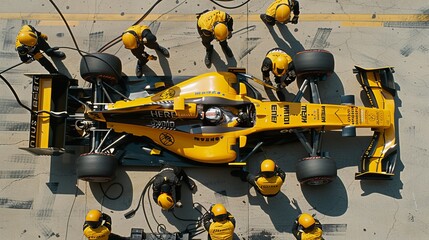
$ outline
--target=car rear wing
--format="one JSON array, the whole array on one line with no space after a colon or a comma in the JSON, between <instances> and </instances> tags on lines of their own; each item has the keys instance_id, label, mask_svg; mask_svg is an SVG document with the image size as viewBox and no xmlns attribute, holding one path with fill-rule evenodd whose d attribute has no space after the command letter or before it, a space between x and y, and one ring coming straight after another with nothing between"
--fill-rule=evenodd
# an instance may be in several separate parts
<instances>
[{"instance_id":1,"label":"car rear wing","mask_svg":"<svg viewBox=\"0 0 429 240\"><path fill-rule=\"evenodd\" d=\"M65 76L57 74L26 74L32 78L31 110L29 143L28 148L21 148L38 155L54 155L64 153L66 122L67 99L68 93L69 79Z\"/></svg>"},{"instance_id":2,"label":"car rear wing","mask_svg":"<svg viewBox=\"0 0 429 240\"><path fill-rule=\"evenodd\" d=\"M395 103L396 88L393 76L394 71L393 67L371 68L363 68L356 65L353 72L357 74L357 79L362 86L369 100L371 107L383 109L390 111L391 123L390 127L381 129L373 128L374 134L369 145L363 155L361 161L360 172L355 174L355 179L390 179L393 175L398 153L398 148L396 140Z\"/></svg>"}]
</instances>

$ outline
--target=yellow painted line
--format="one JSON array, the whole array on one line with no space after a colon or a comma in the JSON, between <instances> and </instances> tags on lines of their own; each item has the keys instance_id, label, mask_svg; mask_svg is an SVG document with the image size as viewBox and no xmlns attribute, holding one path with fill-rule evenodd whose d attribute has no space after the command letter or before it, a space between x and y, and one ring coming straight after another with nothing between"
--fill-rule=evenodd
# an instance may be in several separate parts
<instances>
[{"instance_id":1,"label":"yellow painted line","mask_svg":"<svg viewBox=\"0 0 429 240\"><path fill-rule=\"evenodd\" d=\"M36 25L41 26L63 26L64 24L65 23L61 20L55 20L57 21L51 20L42 20ZM80 22L81 21L67 21L70 26L78 26Z\"/></svg>"},{"instance_id":2,"label":"yellow painted line","mask_svg":"<svg viewBox=\"0 0 429 240\"><path fill-rule=\"evenodd\" d=\"M360 22L388 22L392 21L403 22L425 22L429 21L429 14L375 14L377 15L369 14L303 14L300 15L300 21L312 22L316 21L321 22L319 21ZM140 18L143 14L126 14L122 16L119 14L64 14L64 17L69 21L129 21L134 22ZM48 20L55 21L62 21L59 15L55 13L0 13L0 19ZM187 22L195 22L197 17L193 14L151 14L146 17L145 21L152 21L156 20L160 21ZM258 14L244 15L233 15L234 21L246 21L257 22L261 21Z\"/></svg>"},{"instance_id":3,"label":"yellow painted line","mask_svg":"<svg viewBox=\"0 0 429 240\"><path fill-rule=\"evenodd\" d=\"M383 27L384 23L382 22L351 22L343 21L345 22L341 22L341 26L348 27Z\"/></svg>"}]
</instances>

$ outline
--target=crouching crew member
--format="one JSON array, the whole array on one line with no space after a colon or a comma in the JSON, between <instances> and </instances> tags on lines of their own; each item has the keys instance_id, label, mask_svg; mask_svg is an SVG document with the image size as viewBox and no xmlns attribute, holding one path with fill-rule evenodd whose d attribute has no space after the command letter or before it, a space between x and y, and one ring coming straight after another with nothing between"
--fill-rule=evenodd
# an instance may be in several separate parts
<instances>
[{"instance_id":1,"label":"crouching crew member","mask_svg":"<svg viewBox=\"0 0 429 240\"><path fill-rule=\"evenodd\" d=\"M165 48L159 45L156 40L157 40L156 36L151 32L148 26L144 25L133 25L126 30L122 35L122 41L126 49L130 49L132 53L138 60L136 67L136 76L140 78L143 74L142 69L145 64L150 60L156 60L153 56L144 51L145 50L145 46L151 49L161 52L165 57L169 57L169 51Z\"/></svg>"},{"instance_id":2,"label":"crouching crew member","mask_svg":"<svg viewBox=\"0 0 429 240\"><path fill-rule=\"evenodd\" d=\"M41 52L42 51L51 57L56 57L60 59L64 59L66 57L64 53L54 48L51 48L47 42L48 36L36 30L33 26L29 25L24 25L20 30L16 38L16 49L22 62L29 63L36 59L50 74L58 73L57 69L53 65Z\"/></svg>"},{"instance_id":3,"label":"crouching crew member","mask_svg":"<svg viewBox=\"0 0 429 240\"><path fill-rule=\"evenodd\" d=\"M247 181L254 187L256 191L262 195L267 197L276 196L280 191L283 184L285 180L286 175L284 171L277 166L274 161L270 159L267 159L261 162L260 168L260 172L256 176L246 171L233 171L231 174L234 176L240 177L243 181Z\"/></svg>"},{"instance_id":4,"label":"crouching crew member","mask_svg":"<svg viewBox=\"0 0 429 240\"><path fill-rule=\"evenodd\" d=\"M233 51L228 47L227 39L232 38L233 24L233 18L228 14L222 11L218 10L213 10L211 11L206 11L202 13L197 16L197 29L200 36L201 36L202 42L206 49L205 64L207 67L211 67L211 60L214 47L211 43L214 39L218 40L226 56L230 58L233 57Z\"/></svg>"},{"instance_id":5,"label":"crouching crew member","mask_svg":"<svg viewBox=\"0 0 429 240\"><path fill-rule=\"evenodd\" d=\"M185 182L188 187L192 191L196 190L196 185L194 181L187 176L183 169L178 167L168 166L164 166L161 170L155 177L152 188L153 192L153 200L164 210L171 210L174 206L179 208L182 207L181 196L181 188L182 182Z\"/></svg>"},{"instance_id":6,"label":"crouching crew member","mask_svg":"<svg viewBox=\"0 0 429 240\"><path fill-rule=\"evenodd\" d=\"M113 233L111 233L111 228L112 222L110 216L104 213L102 213L98 210L91 210L87 213L83 227L83 232L85 236L89 240L128 240L129 238L120 236Z\"/></svg>"},{"instance_id":7,"label":"crouching crew member","mask_svg":"<svg viewBox=\"0 0 429 240\"><path fill-rule=\"evenodd\" d=\"M299 2L296 0L275 0L267 9L265 14L261 14L260 17L263 22L269 25L273 26L277 22L281 24L288 24L286 23L290 22L293 24L297 24L298 22L300 12L299 9ZM291 11L293 11L293 17L291 20Z\"/></svg>"}]
</instances>

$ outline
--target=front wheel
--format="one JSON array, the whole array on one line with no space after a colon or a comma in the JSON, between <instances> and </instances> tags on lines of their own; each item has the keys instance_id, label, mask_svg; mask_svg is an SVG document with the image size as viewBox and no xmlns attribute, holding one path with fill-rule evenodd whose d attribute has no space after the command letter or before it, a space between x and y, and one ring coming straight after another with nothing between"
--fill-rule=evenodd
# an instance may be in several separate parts
<instances>
[{"instance_id":1,"label":"front wheel","mask_svg":"<svg viewBox=\"0 0 429 240\"><path fill-rule=\"evenodd\" d=\"M307 50L299 52L296 54L293 60L295 71L297 76L317 76L321 77L332 74L334 71L334 59L333 54L325 50L311 49L312 50Z\"/></svg>"},{"instance_id":2,"label":"front wheel","mask_svg":"<svg viewBox=\"0 0 429 240\"><path fill-rule=\"evenodd\" d=\"M77 166L76 171L78 179L84 180L90 182L108 182L112 180L115 176L115 174L118 163L117 159L112 155L97 153L89 153L83 154L77 159Z\"/></svg>"},{"instance_id":3,"label":"front wheel","mask_svg":"<svg viewBox=\"0 0 429 240\"><path fill-rule=\"evenodd\" d=\"M324 157L317 156L315 157L310 157L304 158L297 163L296 168L296 172L297 180L303 185L322 185L327 184L331 182L336 178L337 174L337 169L335 161L332 159Z\"/></svg>"}]
</instances>

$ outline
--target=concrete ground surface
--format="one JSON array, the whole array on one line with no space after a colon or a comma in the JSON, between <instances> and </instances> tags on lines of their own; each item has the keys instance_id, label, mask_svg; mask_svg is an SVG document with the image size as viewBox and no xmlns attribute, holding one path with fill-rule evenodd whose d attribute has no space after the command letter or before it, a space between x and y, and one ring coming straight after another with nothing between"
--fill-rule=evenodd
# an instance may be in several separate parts
<instances>
[{"instance_id":1,"label":"concrete ground surface","mask_svg":"<svg viewBox=\"0 0 429 240\"><path fill-rule=\"evenodd\" d=\"M396 73L398 138L400 153L393 179L389 181L356 181L354 177L360 157L371 139L367 130L354 138L342 138L339 132L327 132L323 146L338 163L338 178L330 184L317 187L300 186L295 176L295 162L307 154L299 142L278 146L265 146L249 160L249 168L255 172L264 158L273 158L288 176L279 196L267 199L258 195L245 183L230 175L230 169L217 167L184 169L197 182L198 190L194 195L185 186L183 195L184 207L173 212L162 212L154 203L152 215L147 197L144 204L153 231L157 231L157 225L153 217L170 232L183 231L191 222L177 219L197 219L201 214L191 207L193 201L207 208L213 203L223 203L237 220L236 239L293 239L291 228L293 221L300 212L315 214L325 227L324 239L428 239L429 211L429 192L426 184L429 167L428 130L426 123L429 116L429 6L427 1L351 0L302 0L300 22L296 25L267 27L259 18L259 14L264 12L271 1L252 1L236 9L224 9L207 0L164 0L159 3L142 23L150 25L160 44L169 49L171 57L149 62L144 70L146 75L196 75L210 71L224 71L230 66L245 67L250 74L261 77L260 67L266 52L275 47L281 47L292 55L304 49L324 49L332 52L335 58L335 74L319 86L324 103L339 103L341 94L355 94L357 105L361 105L361 89L352 72L353 65L368 67L394 66ZM141 192L150 178L157 173L157 169L119 169L117 178L112 183L92 184L76 179L74 163L77 155L69 154L54 157L33 155L19 148L28 146L28 139L30 114L18 105L7 85L0 82L0 165L0 239L83 239L82 226L86 212L90 209L99 209L111 215L113 222L113 232L128 237L133 226L151 232L140 207L134 218L124 219L124 213L136 207ZM102 46L119 35L142 16L156 1L142 1L64 0L55 2L69 23L79 48L84 51L95 52ZM27 1L2 0L0 19L0 71L20 62L14 49L15 37L22 24L30 24L48 35L51 46L76 48L70 35L50 1L39 0ZM216 41L212 67L208 70L203 61L205 50L197 33L195 13L214 8L226 11L234 17L234 35L228 42L234 54L234 58L227 59ZM2 75L9 81L25 105L30 106L31 80L24 73L47 72L36 62L19 66ZM76 51L62 48L68 57L63 61L55 60L55 64L62 73L77 79L84 85L79 73L80 56ZM106 51L119 57L122 61L124 74L133 75L136 61L129 51L118 44ZM295 82L287 88L290 101L297 91L299 82ZM226 6L237 6L245 1L217 1ZM204 232L193 239L207 239Z\"/></svg>"}]
</instances>

